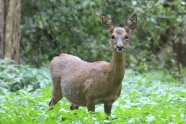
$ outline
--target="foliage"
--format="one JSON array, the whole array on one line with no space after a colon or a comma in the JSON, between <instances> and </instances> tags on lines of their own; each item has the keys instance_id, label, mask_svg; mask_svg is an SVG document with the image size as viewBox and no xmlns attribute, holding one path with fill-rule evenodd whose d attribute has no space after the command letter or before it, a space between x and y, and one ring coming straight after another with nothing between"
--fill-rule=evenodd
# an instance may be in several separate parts
<instances>
[{"instance_id":1,"label":"foliage","mask_svg":"<svg viewBox=\"0 0 186 124\"><path fill-rule=\"evenodd\" d=\"M135 41L134 49L136 54L132 54L139 60L139 66L140 64L142 68L150 69L148 68L160 68L164 67L169 68L176 64L175 58L174 51L174 46L177 42L184 43L185 41L179 36L183 33L182 32L186 31L186 27L182 27L181 24L186 17L184 13L186 13L185 8L186 10L185 5L186 3L181 0L176 1L172 0L171 2L167 0L161 0L157 1L137 1L133 7L138 12L138 25L137 30L138 30Z\"/></svg>"},{"instance_id":2,"label":"foliage","mask_svg":"<svg viewBox=\"0 0 186 124\"><path fill-rule=\"evenodd\" d=\"M22 66L17 64L16 62L7 60L0 60L0 88L0 93L1 93L3 89L8 89L8 91L16 91L21 89L25 89L25 88L30 91L34 90L39 89L45 86L49 83L50 77L48 73L49 73L48 69L44 68L39 69L32 68L28 66ZM3 88L1 88L1 87L5 87Z\"/></svg>"},{"instance_id":3,"label":"foliage","mask_svg":"<svg viewBox=\"0 0 186 124\"><path fill-rule=\"evenodd\" d=\"M61 1L57 2L52 0L47 2L45 1L36 2L24 1L23 6L29 6L36 7L38 11L34 12L33 18L25 18L26 21L22 24L22 31L23 35L21 43L23 49L22 54L26 63L30 61L32 64L40 65L44 64L49 60L51 60L54 56L58 55L63 52L64 53L68 53L72 54L77 55L86 60L95 60L95 58L100 58L109 54L110 53L103 54L107 48L107 45L101 45L101 43L107 44L106 38L104 38L108 35L102 35L104 31L103 27L100 23L100 18L99 18L101 10L95 11L95 9L100 7L104 3L96 4L98 0L93 2L85 1L81 4L80 1ZM25 15L27 11L23 11L23 15ZM42 63L38 63L37 61L42 61ZM36 54L37 56L32 57ZM100 48L102 50L100 53Z\"/></svg>"},{"instance_id":4,"label":"foliage","mask_svg":"<svg viewBox=\"0 0 186 124\"><path fill-rule=\"evenodd\" d=\"M39 66L48 63L53 57L63 52L76 55L85 60L91 61L102 60L110 61L111 51L111 47L109 41L109 37L107 33L103 28L100 21L100 14L103 12L107 13L112 18L113 22L116 26L124 26L126 20L130 17L132 13L137 13L138 17L138 24L132 36L129 51L130 54L127 60L127 66L133 66L137 65L143 69L159 68L166 67L168 68L175 64L173 50L172 46L178 42L184 44L184 40L181 33L186 31L186 27L183 22L186 14L185 1L181 0L172 0L171 2L167 0L160 0L156 1L142 0L138 1L130 0L126 1L118 0L109 0L105 1L95 0L94 1L88 0L81 0L83 1L75 0L71 1L65 0L50 0L46 2L42 0L37 2L33 0L22 0L23 7L22 12L23 17L22 22L22 32L21 47L22 49L21 54L25 63ZM164 56L163 51L164 48L166 52ZM166 47L170 48L168 51Z\"/></svg>"},{"instance_id":5,"label":"foliage","mask_svg":"<svg viewBox=\"0 0 186 124\"><path fill-rule=\"evenodd\" d=\"M0 123L31 123L49 123L94 123L98 124L107 123L127 123L137 124L145 123L150 124L171 123L179 124L186 123L186 76L186 68L181 69L183 79L176 80L169 71L161 68L168 68L174 64L174 54L172 54L174 44L177 43L185 44L180 34L185 31L186 27L182 24L186 14L185 1L181 0L160 0L156 1L142 0L138 1L130 0L126 1L118 0L109 0L105 1L95 0L76 0L72 1L66 0L50 0L46 1L42 0L36 2L33 0L22 0L22 24L21 53L23 61L28 64L42 67L38 69L27 66L19 65L12 61L0 60ZM114 104L112 111L112 115L108 117L103 110L103 105L96 105L96 113L88 113L85 107L80 107L80 110L70 111L70 104L65 98L55 105L53 110L47 111L48 104L51 97L51 80L48 68L41 66L48 64L53 57L63 52L76 55L83 59L88 61L105 60L109 61L111 57L111 48L108 35L101 24L99 16L103 12L107 13L112 18L113 22L116 26L123 26L132 13L137 13L138 17L138 25L131 38L130 44L127 57L127 67L133 67L133 70L127 69L123 84L122 92L120 97ZM162 48L166 48L166 54L162 55ZM144 71L136 70L136 65ZM152 71L153 67L157 70Z\"/></svg>"},{"instance_id":6,"label":"foliage","mask_svg":"<svg viewBox=\"0 0 186 124\"><path fill-rule=\"evenodd\" d=\"M0 109L0 123L6 123L10 124L15 123L25 124L23 123L31 124L35 123L48 124L55 123L53 124L62 123L66 124L71 123L76 123L80 124L85 123L93 123L100 124L104 123L115 124L119 123L134 124L141 124L145 123L152 124L159 124L170 123L181 124L186 123L186 86L178 81L174 79L168 71L156 71L141 73L128 69L126 70L126 74L124 79L122 91L121 95L118 100L114 103L112 111L112 115L108 117L103 110L103 105L96 105L96 113L88 113L85 107L80 107L80 110L70 111L69 107L70 103L64 98L59 103L55 105L53 110L47 111L48 104L50 100L51 96L51 86L47 85L52 81L48 78L50 75L41 69L36 70L38 69L31 68L37 72L42 72L39 74L42 79L46 81L46 85L41 89L30 92L29 87L23 89L16 92L9 92L5 88L1 87L1 89L5 89L0 91ZM26 66L15 67L15 64L10 71L10 66L4 67L4 71L7 70L7 76L13 69L16 75L15 78L11 78L9 82L16 82L17 78L22 78L22 74L20 74L16 71L22 72L24 70L25 75L32 74L30 67ZM41 82L40 78L35 78L33 82ZM6 80L8 79L0 77L0 81Z\"/></svg>"}]
</instances>

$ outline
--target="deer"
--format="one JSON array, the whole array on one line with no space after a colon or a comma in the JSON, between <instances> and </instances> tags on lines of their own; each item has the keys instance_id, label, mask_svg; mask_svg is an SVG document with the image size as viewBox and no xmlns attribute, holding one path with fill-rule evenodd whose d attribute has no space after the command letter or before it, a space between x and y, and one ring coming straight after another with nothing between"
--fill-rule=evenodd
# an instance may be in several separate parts
<instances>
[{"instance_id":1,"label":"deer","mask_svg":"<svg viewBox=\"0 0 186 124\"><path fill-rule=\"evenodd\" d=\"M58 56L54 57L50 64L50 70L52 81L52 97L50 101L48 110L51 110L54 105L60 100L64 97L71 103L70 110L75 110L79 108L79 106L83 106L87 108L89 112L95 112L95 105L100 104L104 104L104 111L107 115L111 115L111 110L113 104L121 94L122 84L125 72L125 59L128 40L131 33L135 28L137 24L137 15L133 14L127 21L126 26L122 27L114 27L111 20L105 13L101 13L101 21L103 25L106 29L111 39L112 47L112 58L110 63L105 61L87 62L79 58L79 57L64 53L63 53Z\"/></svg>"}]
</instances>

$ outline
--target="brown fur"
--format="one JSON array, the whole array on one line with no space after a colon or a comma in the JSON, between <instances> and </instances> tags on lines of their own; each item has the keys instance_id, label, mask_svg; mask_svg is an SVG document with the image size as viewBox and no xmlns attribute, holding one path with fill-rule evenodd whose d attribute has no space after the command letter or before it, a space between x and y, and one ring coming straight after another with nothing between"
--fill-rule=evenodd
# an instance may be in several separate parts
<instances>
[{"instance_id":1,"label":"brown fur","mask_svg":"<svg viewBox=\"0 0 186 124\"><path fill-rule=\"evenodd\" d=\"M127 39L124 37L129 35L129 28L127 26L123 28L119 27L115 28L111 23L111 20L104 14L102 14L102 22L108 31L110 36L114 35L115 38L112 42L112 58L111 63L106 62L102 61L94 62L90 63L82 60L75 56L66 54L62 54L56 57L51 61L50 68L53 85L52 98L49 104L49 110L54 105L60 100L61 100L63 96L69 100L72 104L70 108L72 110L77 109L81 106L87 106L88 111L95 111L95 105L102 103L104 104L104 109L107 114L111 114L111 108L114 101L119 97L121 91L123 76L124 78L125 66L125 58L127 43ZM136 19L136 15L134 15L129 19ZM136 21L135 23L132 25L136 25ZM122 48L118 48L119 45ZM131 22L130 25L131 28Z\"/></svg>"}]
</instances>

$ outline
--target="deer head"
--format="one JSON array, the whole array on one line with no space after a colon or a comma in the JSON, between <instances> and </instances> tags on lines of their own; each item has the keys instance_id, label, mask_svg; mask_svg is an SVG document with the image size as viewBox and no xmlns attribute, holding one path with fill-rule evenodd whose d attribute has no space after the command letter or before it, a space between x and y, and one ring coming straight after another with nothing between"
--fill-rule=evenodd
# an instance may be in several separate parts
<instances>
[{"instance_id":1,"label":"deer head","mask_svg":"<svg viewBox=\"0 0 186 124\"><path fill-rule=\"evenodd\" d=\"M112 42L112 47L114 51L118 52L122 52L126 49L127 45L128 37L130 34L135 28L137 23L137 16L136 14L132 15L132 17L128 19L126 26L122 27L114 27L112 24L112 22L110 18L109 18L104 12L101 16L103 26L107 29L108 32Z\"/></svg>"}]
</instances>

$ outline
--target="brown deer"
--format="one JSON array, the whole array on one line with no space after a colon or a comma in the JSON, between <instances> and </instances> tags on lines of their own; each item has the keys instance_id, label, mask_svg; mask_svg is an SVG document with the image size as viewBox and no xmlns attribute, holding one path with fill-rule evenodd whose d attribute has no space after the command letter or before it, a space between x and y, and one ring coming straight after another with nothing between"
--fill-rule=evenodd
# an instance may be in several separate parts
<instances>
[{"instance_id":1,"label":"brown deer","mask_svg":"<svg viewBox=\"0 0 186 124\"><path fill-rule=\"evenodd\" d=\"M135 29L137 22L137 15L135 14L130 18L129 18L125 27L113 27L112 22L107 15L103 13L101 16L102 23L107 30L111 39L112 43L112 59L110 63L103 61L92 62L92 63L84 61L77 57L72 55L66 54L62 54L56 57L52 60L50 65L50 69L53 85L52 96L51 100L49 104L49 110L54 105L60 100L61 100L63 96L69 100L72 104L70 108L72 110L78 109L80 105L81 106L86 106L89 111L95 111L95 105L103 103L104 105L104 110L106 114L110 115L113 102L120 96L121 89L122 85L122 81L124 76L125 70L125 58L128 38L132 30Z\"/></svg>"}]
</instances>

